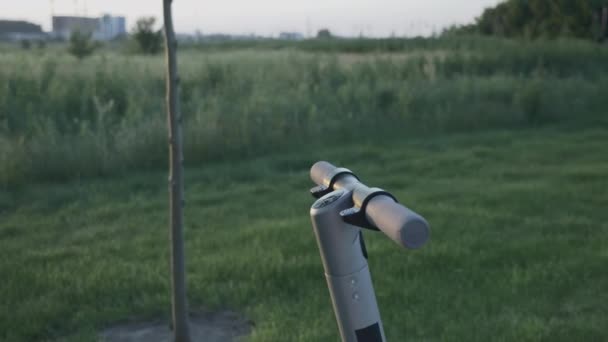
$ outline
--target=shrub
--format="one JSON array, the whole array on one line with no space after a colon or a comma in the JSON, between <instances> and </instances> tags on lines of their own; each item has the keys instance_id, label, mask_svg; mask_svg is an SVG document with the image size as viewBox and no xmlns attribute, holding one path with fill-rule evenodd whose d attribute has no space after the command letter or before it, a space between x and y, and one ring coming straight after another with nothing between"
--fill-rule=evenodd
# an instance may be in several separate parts
<instances>
[{"instance_id":1,"label":"shrub","mask_svg":"<svg viewBox=\"0 0 608 342\"><path fill-rule=\"evenodd\" d=\"M162 49L162 34L160 30L155 30L154 28L156 20L154 17L144 17L137 20L136 24L132 32L132 36L137 45L138 52L146 54L157 54Z\"/></svg>"},{"instance_id":2,"label":"shrub","mask_svg":"<svg viewBox=\"0 0 608 342\"><path fill-rule=\"evenodd\" d=\"M541 82L537 80L532 80L527 82L525 86L516 94L515 100L522 110L527 122L534 125L541 123L542 88Z\"/></svg>"},{"instance_id":3,"label":"shrub","mask_svg":"<svg viewBox=\"0 0 608 342\"><path fill-rule=\"evenodd\" d=\"M78 31L75 31L71 34L68 48L68 52L80 60L91 55L93 53L97 46L91 39L92 35L91 33L86 33Z\"/></svg>"},{"instance_id":4,"label":"shrub","mask_svg":"<svg viewBox=\"0 0 608 342\"><path fill-rule=\"evenodd\" d=\"M318 31L317 36L318 39L327 39L332 38L332 35L329 29L322 29Z\"/></svg>"},{"instance_id":5,"label":"shrub","mask_svg":"<svg viewBox=\"0 0 608 342\"><path fill-rule=\"evenodd\" d=\"M25 50L29 50L31 47L31 42L29 40L25 39L20 41L21 47L21 48Z\"/></svg>"}]
</instances>

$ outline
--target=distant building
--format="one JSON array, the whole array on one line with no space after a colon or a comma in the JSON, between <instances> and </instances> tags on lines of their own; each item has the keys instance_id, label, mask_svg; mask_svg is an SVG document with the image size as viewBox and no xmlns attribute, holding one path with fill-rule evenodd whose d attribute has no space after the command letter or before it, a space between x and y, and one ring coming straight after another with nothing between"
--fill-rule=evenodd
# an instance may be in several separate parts
<instances>
[{"instance_id":1,"label":"distant building","mask_svg":"<svg viewBox=\"0 0 608 342\"><path fill-rule=\"evenodd\" d=\"M99 18L97 30L94 34L95 38L99 40L110 40L126 35L127 32L126 27L126 21L125 17L121 16L113 16L106 14Z\"/></svg>"},{"instance_id":2,"label":"distant building","mask_svg":"<svg viewBox=\"0 0 608 342\"><path fill-rule=\"evenodd\" d=\"M52 30L55 37L63 39L68 39L74 32L78 31L84 33L91 34L93 39L106 41L111 40L126 34L126 19L122 16L112 16L107 14L98 18L71 16L52 16Z\"/></svg>"},{"instance_id":3,"label":"distant building","mask_svg":"<svg viewBox=\"0 0 608 342\"><path fill-rule=\"evenodd\" d=\"M41 26L36 24L24 21L6 20L0 20L0 39L15 41L24 40L41 40L46 39L46 34L42 30Z\"/></svg>"},{"instance_id":4,"label":"distant building","mask_svg":"<svg viewBox=\"0 0 608 342\"><path fill-rule=\"evenodd\" d=\"M304 39L304 38L303 34L296 32L281 32L279 36L279 39L284 40L300 40Z\"/></svg>"},{"instance_id":5,"label":"distant building","mask_svg":"<svg viewBox=\"0 0 608 342\"><path fill-rule=\"evenodd\" d=\"M65 39L69 39L73 32L77 31L83 33L89 34L93 34L96 30L98 25L98 18L94 18L71 16L52 16L52 27L53 35L58 38Z\"/></svg>"}]
</instances>

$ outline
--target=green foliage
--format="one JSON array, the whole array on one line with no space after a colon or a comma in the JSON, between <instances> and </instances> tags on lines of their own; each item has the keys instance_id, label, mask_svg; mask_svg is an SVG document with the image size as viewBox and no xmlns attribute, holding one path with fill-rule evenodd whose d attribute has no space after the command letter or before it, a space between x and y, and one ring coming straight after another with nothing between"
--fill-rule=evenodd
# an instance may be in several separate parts
<instances>
[{"instance_id":1,"label":"green foliage","mask_svg":"<svg viewBox=\"0 0 608 342\"><path fill-rule=\"evenodd\" d=\"M69 41L68 52L72 55L80 60L91 55L97 47L96 43L92 39L92 34L78 31L74 31L71 35Z\"/></svg>"},{"instance_id":2,"label":"green foliage","mask_svg":"<svg viewBox=\"0 0 608 342\"><path fill-rule=\"evenodd\" d=\"M152 17L144 17L139 19L138 19L131 35L137 45L137 51L144 54L156 54L160 52L162 47L162 34L160 30L156 30L154 29L156 18Z\"/></svg>"},{"instance_id":3,"label":"green foliage","mask_svg":"<svg viewBox=\"0 0 608 342\"><path fill-rule=\"evenodd\" d=\"M509 40L465 37L439 40L334 41L333 50L322 54L319 49L332 44L318 41L305 42L300 48L315 54L288 49L271 50L254 49L231 46L211 47L203 52L193 48L182 50L180 63L185 134L185 156L190 165L213 160L260 155L276 149L288 149L313 141L348 140L362 137L426 134L559 124L585 126L606 122L608 74L608 50L591 42L567 40L522 42ZM28 180L59 180L120 173L134 170L165 167L166 134L163 57L130 56L108 53L74 64L63 56L52 54L28 54L14 51L0 55L0 184L18 184ZM409 53L381 52L408 47ZM333 53L342 50L368 53ZM383 46L387 49L372 53Z\"/></svg>"},{"instance_id":4,"label":"green foliage","mask_svg":"<svg viewBox=\"0 0 608 342\"><path fill-rule=\"evenodd\" d=\"M24 50L29 50L31 47L31 41L26 39L20 41L21 48Z\"/></svg>"},{"instance_id":5,"label":"green foliage","mask_svg":"<svg viewBox=\"0 0 608 342\"><path fill-rule=\"evenodd\" d=\"M477 32L488 35L496 35L510 37L521 37L534 38L543 37L554 38L560 36L575 37L589 39L597 38L593 31L598 21L602 6L608 6L605 0L507 0L494 7L486 9L473 26L467 26L454 30L466 33ZM448 30L448 34L453 31Z\"/></svg>"},{"instance_id":6,"label":"green foliage","mask_svg":"<svg viewBox=\"0 0 608 342\"><path fill-rule=\"evenodd\" d=\"M329 29L322 29L318 31L317 35L317 39L328 39L332 38L332 35Z\"/></svg>"},{"instance_id":7,"label":"green foliage","mask_svg":"<svg viewBox=\"0 0 608 342\"><path fill-rule=\"evenodd\" d=\"M533 124L539 124L542 120L541 116L542 110L542 89L543 85L541 81L533 79L523 86L516 94L515 100L522 110L528 123Z\"/></svg>"}]
</instances>

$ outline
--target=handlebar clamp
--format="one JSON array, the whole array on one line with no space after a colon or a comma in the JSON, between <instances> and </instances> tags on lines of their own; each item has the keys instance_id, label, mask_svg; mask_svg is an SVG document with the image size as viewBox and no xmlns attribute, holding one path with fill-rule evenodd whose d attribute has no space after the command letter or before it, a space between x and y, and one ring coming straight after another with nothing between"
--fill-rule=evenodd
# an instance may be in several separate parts
<instances>
[{"instance_id":1,"label":"handlebar clamp","mask_svg":"<svg viewBox=\"0 0 608 342\"><path fill-rule=\"evenodd\" d=\"M353 200L355 205L351 208L341 211L340 215L345 222L358 227L376 231L381 230L370 223L366 216L366 211L367 205L374 197L381 196L385 196L389 197L398 203L397 199L391 194L379 188L370 188L361 184L353 190Z\"/></svg>"},{"instance_id":2,"label":"handlebar clamp","mask_svg":"<svg viewBox=\"0 0 608 342\"><path fill-rule=\"evenodd\" d=\"M334 186L339 176L346 174L350 175L354 177L358 180L360 179L350 170L345 168L335 168L325 177L323 181L326 184L319 185L310 189L312 196L318 199L334 191Z\"/></svg>"}]
</instances>

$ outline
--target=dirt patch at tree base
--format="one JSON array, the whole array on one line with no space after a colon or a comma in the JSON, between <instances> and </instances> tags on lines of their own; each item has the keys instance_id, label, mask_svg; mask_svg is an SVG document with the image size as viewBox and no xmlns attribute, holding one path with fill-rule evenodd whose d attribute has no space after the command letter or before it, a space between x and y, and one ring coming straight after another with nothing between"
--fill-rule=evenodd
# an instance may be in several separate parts
<instances>
[{"instance_id":1,"label":"dirt patch at tree base","mask_svg":"<svg viewBox=\"0 0 608 342\"><path fill-rule=\"evenodd\" d=\"M231 311L221 311L219 312L210 313L204 312L192 313L190 317L190 329L192 342L197 342L201 341L210 342L228 342L237 341L239 337L249 334L254 324L249 320L245 319L243 316ZM173 342L173 334L168 321L158 320L146 322L131 322L115 325L106 329L100 333L100 341L107 342Z\"/></svg>"}]
</instances>

